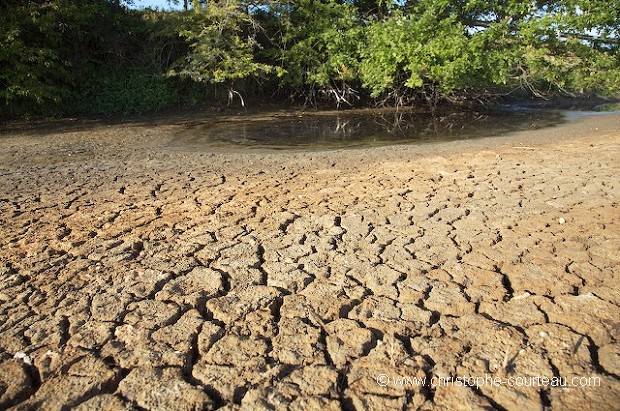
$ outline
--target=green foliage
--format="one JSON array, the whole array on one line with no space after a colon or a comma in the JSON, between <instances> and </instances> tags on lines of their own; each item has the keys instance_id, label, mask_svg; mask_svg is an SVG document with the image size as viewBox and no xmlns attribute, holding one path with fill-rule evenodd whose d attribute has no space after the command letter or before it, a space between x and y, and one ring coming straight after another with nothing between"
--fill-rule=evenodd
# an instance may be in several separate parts
<instances>
[{"instance_id":1,"label":"green foliage","mask_svg":"<svg viewBox=\"0 0 620 411\"><path fill-rule=\"evenodd\" d=\"M371 23L366 29L366 42L361 49L360 73L363 84L375 97L396 90L423 93L430 88L448 96L453 91L482 89L493 87L524 88L536 95L592 91L610 94L618 92L618 77L620 66L617 56L618 7L598 2L576 1L540 2L538 7L533 2L510 1L482 1L474 0L458 2L439 0L423 0L409 3L403 12L395 12L388 18ZM591 43L591 32L601 33L596 43Z\"/></svg>"},{"instance_id":2,"label":"green foliage","mask_svg":"<svg viewBox=\"0 0 620 411\"><path fill-rule=\"evenodd\" d=\"M350 81L356 79L358 62L356 54L362 33L362 29L355 14L355 10L350 4L337 2L333 0L324 1L314 0L298 0L283 7L278 13L281 20L283 36L279 39L278 50L275 57L279 63L277 72L283 83L295 86L312 85L327 86L332 81Z\"/></svg>"},{"instance_id":3,"label":"green foliage","mask_svg":"<svg viewBox=\"0 0 620 411\"><path fill-rule=\"evenodd\" d=\"M19 115L60 115L64 114L106 112L102 107L108 107L114 112L130 112L162 107L163 102L172 103L176 98L165 97L160 104L149 100L149 95L161 95L163 84L170 88L170 83L159 77L187 48L177 34L176 16L164 13L133 12L117 7L115 1L101 0L80 1L70 0L34 0L28 2L14 1L0 5L0 114ZM112 77L125 82L115 87L107 79ZM128 98L127 91L138 93L134 97ZM111 97L118 91L126 97ZM121 72L128 74L124 77L113 74ZM142 91L147 87L153 87L151 92ZM126 82L134 82L135 86L126 86ZM103 90L104 85L111 89Z\"/></svg>"},{"instance_id":4,"label":"green foliage","mask_svg":"<svg viewBox=\"0 0 620 411\"><path fill-rule=\"evenodd\" d=\"M15 1L4 3L0 8L0 98L7 111L25 111L30 107L39 107L45 104L57 103L67 91L63 88L68 80L67 62L63 60L60 54L61 39L55 28L60 5L52 2L28 2Z\"/></svg>"},{"instance_id":5,"label":"green foliage","mask_svg":"<svg viewBox=\"0 0 620 411\"><path fill-rule=\"evenodd\" d=\"M136 70L130 71L122 69L97 73L91 80L83 91L80 99L76 101L74 106L67 107L69 112L85 114L138 113L158 110L175 105L179 102L179 97L172 81L161 74L157 75L147 71L140 71Z\"/></svg>"},{"instance_id":6,"label":"green foliage","mask_svg":"<svg viewBox=\"0 0 620 411\"><path fill-rule=\"evenodd\" d=\"M225 0L211 1L203 5L199 1L193 0L193 11L188 18L189 28L180 31L180 35L185 38L189 45L189 52L169 74L184 77L188 77L197 82L215 84L221 83L234 84L235 81L269 72L272 68L266 64L259 63L254 60L255 37L257 28L251 15L235 0Z\"/></svg>"},{"instance_id":7,"label":"green foliage","mask_svg":"<svg viewBox=\"0 0 620 411\"><path fill-rule=\"evenodd\" d=\"M361 61L361 76L364 86L371 90L371 95L375 97L387 90L404 86L410 89L420 88L426 85L435 85L446 92L470 86L477 74L476 60L468 52L469 42L463 26L452 17L439 20L432 10L426 9L413 14L405 15L396 12L388 19L371 24L367 29L367 45L360 49Z\"/></svg>"},{"instance_id":8,"label":"green foliage","mask_svg":"<svg viewBox=\"0 0 620 411\"><path fill-rule=\"evenodd\" d=\"M357 100L395 103L448 100L455 95L477 96L491 89L496 93L508 93L518 88L539 96L558 94L595 93L620 96L620 3L601 0L546 0L525 2L518 0L411 0L403 2L388 0L273 0L257 3L244 0L193 0L191 10L176 12L128 9L129 0L5 0L0 3L0 115L59 115L77 113L140 112L213 99L207 90L229 89L229 96L258 89L269 97L275 93L314 102L320 99L347 105Z\"/></svg>"}]
</instances>

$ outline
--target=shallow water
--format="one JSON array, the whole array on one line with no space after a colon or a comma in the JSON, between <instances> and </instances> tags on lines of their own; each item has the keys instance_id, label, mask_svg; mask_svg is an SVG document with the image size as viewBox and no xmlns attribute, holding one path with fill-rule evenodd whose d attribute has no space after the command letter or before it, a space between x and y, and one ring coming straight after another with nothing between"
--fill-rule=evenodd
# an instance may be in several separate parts
<instances>
[{"instance_id":1,"label":"shallow water","mask_svg":"<svg viewBox=\"0 0 620 411\"><path fill-rule=\"evenodd\" d=\"M247 147L277 149L308 149L313 150L364 147L403 144L428 143L495 136L500 136L514 131L533 130L557 125L564 121L564 116L556 111L506 109L487 112L466 112L448 113L365 111L356 111L276 117L243 117L234 121L195 123L190 125L170 143L171 147L193 149L220 147Z\"/></svg>"}]
</instances>

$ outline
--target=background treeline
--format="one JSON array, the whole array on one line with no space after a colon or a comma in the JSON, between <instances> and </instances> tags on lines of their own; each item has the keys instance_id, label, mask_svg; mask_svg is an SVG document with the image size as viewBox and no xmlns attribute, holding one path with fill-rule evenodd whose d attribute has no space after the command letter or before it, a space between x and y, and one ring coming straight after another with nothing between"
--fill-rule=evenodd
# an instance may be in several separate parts
<instances>
[{"instance_id":1,"label":"background treeline","mask_svg":"<svg viewBox=\"0 0 620 411\"><path fill-rule=\"evenodd\" d=\"M519 1L513 0L409 0L304 0L274 1L218 0L185 2L187 10L171 12L129 9L126 0L2 0L0 7L0 115L23 116L140 112L193 104L245 104L248 99L290 101L295 103L345 105L374 104L430 104L468 102L516 92L538 96L590 94L620 95L620 2L604 0Z\"/></svg>"}]
</instances>

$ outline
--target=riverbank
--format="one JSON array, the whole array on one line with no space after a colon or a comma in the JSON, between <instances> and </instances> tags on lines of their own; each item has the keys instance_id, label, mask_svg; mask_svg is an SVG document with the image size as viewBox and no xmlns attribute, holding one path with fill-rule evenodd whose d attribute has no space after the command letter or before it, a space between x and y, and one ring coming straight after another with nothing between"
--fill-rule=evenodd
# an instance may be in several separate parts
<instances>
[{"instance_id":1,"label":"riverbank","mask_svg":"<svg viewBox=\"0 0 620 411\"><path fill-rule=\"evenodd\" d=\"M468 405L472 409L614 409L620 396L620 210L620 115L573 118L559 126L489 138L433 144L330 151L212 150L174 145L186 122L162 124L132 123L13 131L0 136L0 388L0 409L15 404L17 409L76 407L80 409L169 409L289 407L293 409L455 409ZM506 382L475 387L430 386L431 377L488 376ZM517 380L539 377L594 378L587 387L516 386ZM398 383L396 377L427 378L426 386Z\"/></svg>"}]
</instances>

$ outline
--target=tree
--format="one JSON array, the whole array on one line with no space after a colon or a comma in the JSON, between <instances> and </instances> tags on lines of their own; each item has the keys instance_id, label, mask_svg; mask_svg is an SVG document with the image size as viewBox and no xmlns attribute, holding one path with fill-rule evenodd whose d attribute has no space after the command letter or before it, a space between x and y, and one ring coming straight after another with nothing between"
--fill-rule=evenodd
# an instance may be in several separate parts
<instances>
[{"instance_id":1,"label":"tree","mask_svg":"<svg viewBox=\"0 0 620 411\"><path fill-rule=\"evenodd\" d=\"M237 0L226 0L212 1L206 4L201 4L198 0L193 0L193 9L186 23L186 28L180 31L180 35L189 43L189 52L169 74L173 76L187 77L197 82L209 84L222 84L226 86L228 91L230 105L234 96L238 96L243 106L245 105L242 95L237 89L238 83L252 77L257 77L273 70L270 65L256 62L254 58L254 52L257 45L255 37L259 28L254 19L243 5Z\"/></svg>"},{"instance_id":2,"label":"tree","mask_svg":"<svg viewBox=\"0 0 620 411\"><path fill-rule=\"evenodd\" d=\"M306 103L310 102L315 103L319 97L336 102L338 106L344 104L351 105L358 93L355 89L358 77L358 45L363 42L361 22L357 15L356 10L351 4L341 3L334 0L325 1L313 0L295 0L288 3L280 3L275 5L272 11L274 17L279 23L277 29L279 36L274 36L271 58L274 62L281 85L292 87L295 93L304 95Z\"/></svg>"},{"instance_id":3,"label":"tree","mask_svg":"<svg viewBox=\"0 0 620 411\"><path fill-rule=\"evenodd\" d=\"M61 8L61 1L9 1L2 4L0 9L0 96L9 112L19 112L29 106L37 108L58 103L66 93L66 86L69 81L67 62L62 60L60 53L62 36L55 30Z\"/></svg>"}]
</instances>

